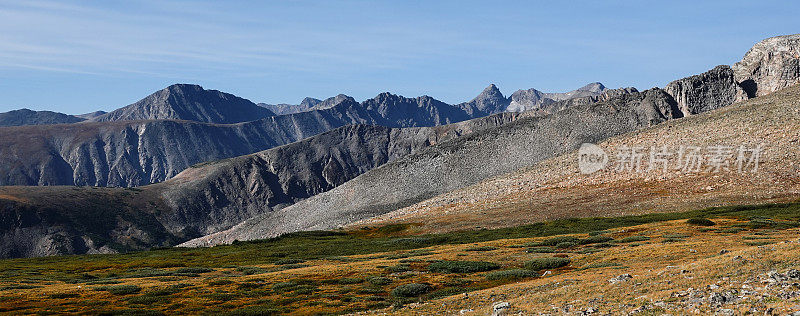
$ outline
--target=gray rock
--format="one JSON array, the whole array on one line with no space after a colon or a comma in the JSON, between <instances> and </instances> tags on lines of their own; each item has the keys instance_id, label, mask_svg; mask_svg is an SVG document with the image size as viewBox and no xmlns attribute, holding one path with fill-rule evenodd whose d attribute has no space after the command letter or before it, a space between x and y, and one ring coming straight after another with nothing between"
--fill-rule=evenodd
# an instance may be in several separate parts
<instances>
[{"instance_id":1,"label":"gray rock","mask_svg":"<svg viewBox=\"0 0 800 316\"><path fill-rule=\"evenodd\" d=\"M612 283L626 282L632 279L633 277L629 274L622 274L618 276L610 279L609 278L609 282Z\"/></svg>"},{"instance_id":2,"label":"gray rock","mask_svg":"<svg viewBox=\"0 0 800 316\"><path fill-rule=\"evenodd\" d=\"M724 65L720 65L709 71L702 74L692 76L674 81L669 84L663 89L677 101L677 109L672 109L674 117L679 117L691 115L709 111L729 105L733 103L745 93L739 86L735 80L733 70L728 66Z\"/></svg>"},{"instance_id":3,"label":"gray rock","mask_svg":"<svg viewBox=\"0 0 800 316\"><path fill-rule=\"evenodd\" d=\"M800 34L779 36L766 39L754 45L745 55L741 61L734 64L733 68L736 80L743 88L749 97L762 96L789 86L800 83Z\"/></svg>"},{"instance_id":4,"label":"gray rock","mask_svg":"<svg viewBox=\"0 0 800 316\"><path fill-rule=\"evenodd\" d=\"M510 307L510 304L507 302L499 302L492 305L492 315L495 316L507 315Z\"/></svg>"}]
</instances>

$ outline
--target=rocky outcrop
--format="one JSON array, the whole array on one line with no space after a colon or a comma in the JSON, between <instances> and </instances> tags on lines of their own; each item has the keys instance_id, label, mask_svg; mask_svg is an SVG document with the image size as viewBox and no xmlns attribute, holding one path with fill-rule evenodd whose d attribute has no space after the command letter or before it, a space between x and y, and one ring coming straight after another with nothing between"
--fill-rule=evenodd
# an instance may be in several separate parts
<instances>
[{"instance_id":1,"label":"rocky outcrop","mask_svg":"<svg viewBox=\"0 0 800 316\"><path fill-rule=\"evenodd\" d=\"M745 55L741 61L734 64L733 69L736 80L746 92L748 97L762 96L783 88L800 83L800 34L779 36L766 39L754 45Z\"/></svg>"},{"instance_id":2,"label":"rocky outcrop","mask_svg":"<svg viewBox=\"0 0 800 316\"><path fill-rule=\"evenodd\" d=\"M20 109L2 113L0 113L0 126L14 126L37 125L63 124L80 122L86 119L74 116L50 111L35 111L27 109Z\"/></svg>"},{"instance_id":3,"label":"rocky outcrop","mask_svg":"<svg viewBox=\"0 0 800 316\"><path fill-rule=\"evenodd\" d=\"M108 113L92 118L96 121L163 120L161 119L184 120L201 122L226 124L251 121L275 115L272 111L259 106L248 100L226 93L215 90L205 90L200 85L176 84L156 92L145 98L135 103Z\"/></svg>"},{"instance_id":4,"label":"rocky outcrop","mask_svg":"<svg viewBox=\"0 0 800 316\"><path fill-rule=\"evenodd\" d=\"M338 187L277 211L256 216L228 230L191 241L185 245L200 246L276 236L285 233L302 230L328 229L387 212L412 204L432 196L457 189L487 178L530 166L542 160L575 149L583 142L594 142L663 122L670 117L664 110L675 107L673 99L659 88L639 93L627 94L598 103L569 107L551 115L519 119L511 123L474 133L442 143L372 170Z\"/></svg>"},{"instance_id":5,"label":"rocky outcrop","mask_svg":"<svg viewBox=\"0 0 800 316\"><path fill-rule=\"evenodd\" d=\"M705 73L673 81L666 85L664 90L676 100L678 107L679 113L678 117L696 114L727 106L745 97L745 93L735 80L733 70L728 65L720 65Z\"/></svg>"}]
</instances>

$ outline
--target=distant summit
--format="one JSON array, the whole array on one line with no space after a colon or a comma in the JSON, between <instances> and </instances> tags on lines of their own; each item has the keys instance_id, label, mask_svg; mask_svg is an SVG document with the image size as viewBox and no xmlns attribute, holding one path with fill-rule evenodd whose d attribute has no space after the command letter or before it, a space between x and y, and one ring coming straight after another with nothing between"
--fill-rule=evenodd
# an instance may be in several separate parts
<instances>
[{"instance_id":1,"label":"distant summit","mask_svg":"<svg viewBox=\"0 0 800 316\"><path fill-rule=\"evenodd\" d=\"M330 108L346 100L351 100L355 101L352 97L342 94L338 94L337 96L331 97L324 100L308 97L304 98L299 104L274 104L258 103L259 106L269 109L277 115L283 115Z\"/></svg>"},{"instance_id":2,"label":"distant summit","mask_svg":"<svg viewBox=\"0 0 800 316\"><path fill-rule=\"evenodd\" d=\"M481 115L485 115L503 112L508 107L509 101L494 84L491 84L483 90L480 94L470 101L460 104L459 106L472 116Z\"/></svg>"},{"instance_id":3,"label":"distant summit","mask_svg":"<svg viewBox=\"0 0 800 316\"><path fill-rule=\"evenodd\" d=\"M236 123L255 120L275 115L268 109L261 107L250 101L233 95L215 90L207 90L198 85L186 84L175 84L154 93L135 103L92 119L96 121L120 121L165 119L186 120L211 123Z\"/></svg>"},{"instance_id":4,"label":"distant summit","mask_svg":"<svg viewBox=\"0 0 800 316\"><path fill-rule=\"evenodd\" d=\"M20 109L2 113L0 113L0 126L12 126L35 125L44 125L55 124L74 123L83 121L86 119L70 115L49 111L35 111L27 109Z\"/></svg>"}]
</instances>

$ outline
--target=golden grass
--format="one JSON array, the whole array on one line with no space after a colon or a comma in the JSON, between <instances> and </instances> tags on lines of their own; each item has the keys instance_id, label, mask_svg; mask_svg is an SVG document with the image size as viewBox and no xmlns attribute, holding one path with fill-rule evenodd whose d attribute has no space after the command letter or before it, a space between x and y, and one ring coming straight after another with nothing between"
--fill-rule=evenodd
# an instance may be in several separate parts
<instances>
[{"instance_id":1,"label":"golden grass","mask_svg":"<svg viewBox=\"0 0 800 316\"><path fill-rule=\"evenodd\" d=\"M96 289L105 285L91 285L92 280L59 280L48 273L46 259L42 264L15 271L3 271L7 276L0 281L0 311L26 313L50 312L67 313L89 313L143 309L167 313L220 313L242 307L260 306L277 312L301 315L352 312L371 309L397 314L455 314L472 308L474 314L486 314L494 301L510 301L513 310L528 313L550 310L554 306L572 305L575 310L592 306L607 311L621 311L633 309L624 305L633 302L667 300L677 291L691 287L697 288L720 282L724 278L742 280L770 269L787 267L800 262L800 243L772 244L766 247L750 246L748 242L759 241L777 242L797 239L797 228L775 230L746 228L736 233L723 233L726 228L749 223L738 219L714 219L718 224L710 229L686 224L685 219L609 230L606 234L618 241L631 236L647 236L647 241L614 244L609 248L596 248L599 252L583 253L593 244L562 250L560 254L542 253L527 253L524 244L541 241L547 238L521 238L455 245L442 245L409 251L367 254L307 261L301 264L309 266L285 270L274 264L256 265L269 272L247 276L233 266L193 276L140 277L126 276L119 272L138 266L135 261L118 267L100 266L90 275L121 283L113 285L135 285L142 288L140 293L125 295L116 295ZM572 261L568 267L553 270L554 274L516 283L486 281L485 273L453 274L427 272L425 268L432 260L465 260L497 262L505 269L520 268L533 257L568 256ZM425 297L430 301L398 308L386 306L399 301L388 294L394 287L408 283L428 283L438 290L448 290L445 298ZM368 282L336 281L348 278L365 278L379 275L389 279L392 284L372 286ZM607 279L623 273L631 273L635 279L624 284L610 284ZM292 280L297 283L298 289L284 292L276 289L276 284ZM762 304L783 310L792 306L793 302L775 301ZM182 285L186 286L168 295L154 296L152 292ZM391 272L386 268L408 263L410 272ZM174 262L165 262L163 271L176 271ZM734 255L750 258L746 263L732 262ZM20 288L20 285L41 286L36 288ZM720 256L722 248L732 252ZM412 299L399 302L405 304L418 300ZM585 239L586 234L570 235ZM466 298L462 292L470 292Z\"/></svg>"}]
</instances>

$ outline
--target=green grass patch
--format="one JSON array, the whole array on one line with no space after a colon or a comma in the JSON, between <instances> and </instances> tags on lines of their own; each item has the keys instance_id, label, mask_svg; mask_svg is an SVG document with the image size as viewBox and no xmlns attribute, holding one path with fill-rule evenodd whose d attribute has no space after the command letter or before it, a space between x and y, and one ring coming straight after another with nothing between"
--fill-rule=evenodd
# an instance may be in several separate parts
<instances>
[{"instance_id":1,"label":"green grass patch","mask_svg":"<svg viewBox=\"0 0 800 316\"><path fill-rule=\"evenodd\" d=\"M532 247L551 246L556 246L563 243L573 243L577 244L580 240L577 238L569 236L558 236L550 238L543 241L528 244L526 245Z\"/></svg>"},{"instance_id":2,"label":"green grass patch","mask_svg":"<svg viewBox=\"0 0 800 316\"><path fill-rule=\"evenodd\" d=\"M476 261L439 261L431 263L428 267L429 271L437 273L471 273L495 270L501 267L497 264L492 262Z\"/></svg>"},{"instance_id":3,"label":"green grass patch","mask_svg":"<svg viewBox=\"0 0 800 316\"><path fill-rule=\"evenodd\" d=\"M587 238L579 240L579 244L583 245L601 243L609 242L613 240L614 239L608 236L597 235L593 235L595 236L590 236Z\"/></svg>"},{"instance_id":4,"label":"green grass patch","mask_svg":"<svg viewBox=\"0 0 800 316\"><path fill-rule=\"evenodd\" d=\"M498 249L497 247L489 246L476 246L478 247L473 247L465 249L465 251L470 251L479 252L496 250Z\"/></svg>"},{"instance_id":5,"label":"green grass patch","mask_svg":"<svg viewBox=\"0 0 800 316\"><path fill-rule=\"evenodd\" d=\"M570 259L566 258L552 257L545 257L543 258L536 258L526 262L524 267L527 269L536 271L548 269L553 269L563 267L570 263Z\"/></svg>"},{"instance_id":6,"label":"green grass patch","mask_svg":"<svg viewBox=\"0 0 800 316\"><path fill-rule=\"evenodd\" d=\"M433 289L430 285L426 284L416 283L409 283L411 284L406 284L398 286L392 290L391 295L397 297L416 297L424 294L429 292Z\"/></svg>"},{"instance_id":7,"label":"green grass patch","mask_svg":"<svg viewBox=\"0 0 800 316\"><path fill-rule=\"evenodd\" d=\"M527 249L526 252L529 253L554 253L559 252L553 247L544 246L540 246L538 247L532 247Z\"/></svg>"},{"instance_id":8,"label":"green grass patch","mask_svg":"<svg viewBox=\"0 0 800 316\"><path fill-rule=\"evenodd\" d=\"M691 218L687 220L687 224L698 226L714 226L716 223L706 218Z\"/></svg>"},{"instance_id":9,"label":"green grass patch","mask_svg":"<svg viewBox=\"0 0 800 316\"><path fill-rule=\"evenodd\" d=\"M502 281L515 280L535 277L539 274L531 270L523 269L512 269L510 270L493 271L485 274L485 279L492 281L504 280Z\"/></svg>"}]
</instances>

